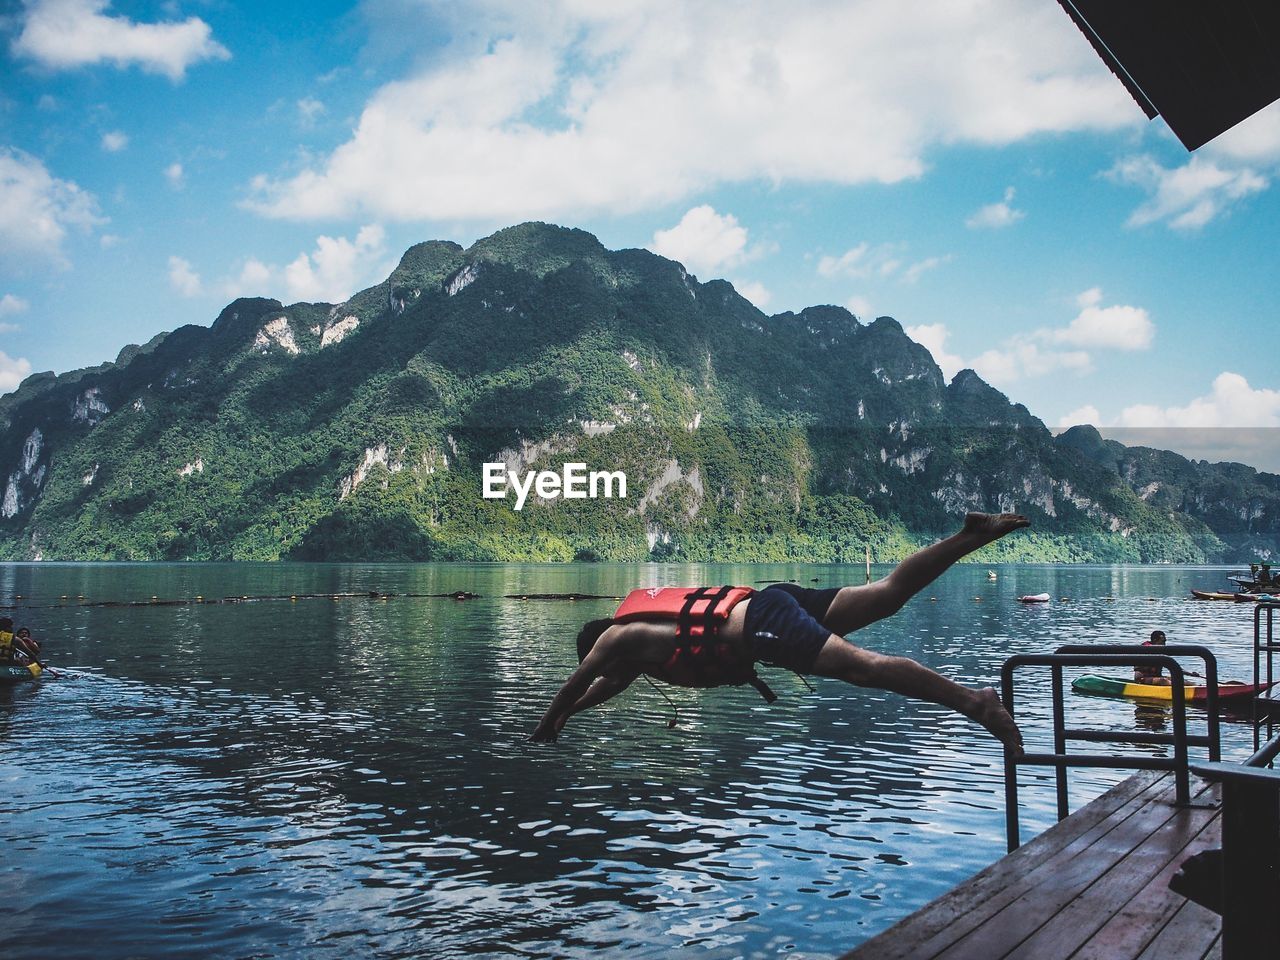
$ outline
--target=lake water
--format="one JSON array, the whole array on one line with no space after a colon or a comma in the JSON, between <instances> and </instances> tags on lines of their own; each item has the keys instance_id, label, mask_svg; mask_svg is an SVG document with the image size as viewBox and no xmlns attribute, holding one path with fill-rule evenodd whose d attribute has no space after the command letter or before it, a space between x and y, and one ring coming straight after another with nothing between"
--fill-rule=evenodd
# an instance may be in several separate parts
<instances>
[{"instance_id":1,"label":"lake water","mask_svg":"<svg viewBox=\"0 0 1280 960\"><path fill-rule=\"evenodd\" d=\"M819 679L811 693L789 672L762 670L782 699L768 707L751 688L671 691L681 723L668 730L671 707L642 682L611 703L572 719L557 745L523 742L576 660L572 639L582 620L611 613L612 602L503 599L510 594L577 592L618 596L639 585L793 580L817 586L864 580L861 567L778 565L35 565L0 565L0 603L17 605L15 621L31 625L63 677L0 690L0 785L6 802L0 833L1 952L8 958L245 957L606 957L836 957L1005 853L1001 752L978 727L936 706ZM952 569L896 617L854 635L861 645L914 657L968 685L994 685L1005 657L1071 642L1133 642L1162 627L1173 641L1205 643L1217 651L1224 680L1250 676L1251 607L1186 601L1189 586L1223 587L1225 568L1001 566L993 584L979 565ZM1160 725L1164 718L1126 703L1068 695L1072 725ZM1050 781L1023 773L1024 837L1053 822ZM111 607L92 603L200 597L283 596L254 603ZM1023 727L1031 749L1049 749L1046 701L1031 695ZM1079 770L1071 779L1075 807L1127 774ZM464 590L482 598L287 599L290 594L443 593ZM1224 756L1243 757L1253 748L1250 725L1224 724ZM1013 598L1044 590L1055 602L1027 607Z\"/></svg>"}]
</instances>

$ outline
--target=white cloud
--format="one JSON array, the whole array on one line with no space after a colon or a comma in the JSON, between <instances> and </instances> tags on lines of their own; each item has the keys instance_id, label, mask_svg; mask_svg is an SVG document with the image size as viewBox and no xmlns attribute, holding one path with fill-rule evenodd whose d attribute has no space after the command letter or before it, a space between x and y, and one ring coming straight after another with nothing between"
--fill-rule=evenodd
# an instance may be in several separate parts
<instances>
[{"instance_id":1,"label":"white cloud","mask_svg":"<svg viewBox=\"0 0 1280 960\"><path fill-rule=\"evenodd\" d=\"M765 310L772 299L772 293L761 283L753 281L735 281L733 285L737 292L748 300L760 310Z\"/></svg>"},{"instance_id":2,"label":"white cloud","mask_svg":"<svg viewBox=\"0 0 1280 960\"><path fill-rule=\"evenodd\" d=\"M902 278L903 283L913 284L917 282L922 274L951 261L952 257L948 254L943 256L934 256L914 263L903 269Z\"/></svg>"},{"instance_id":3,"label":"white cloud","mask_svg":"<svg viewBox=\"0 0 1280 960\"><path fill-rule=\"evenodd\" d=\"M310 97L305 97L297 101L296 105L300 120L303 125L311 125L326 109L325 104L320 100Z\"/></svg>"},{"instance_id":4,"label":"white cloud","mask_svg":"<svg viewBox=\"0 0 1280 960\"><path fill-rule=\"evenodd\" d=\"M8 322L3 319L25 313L29 308L29 303L24 299L13 294L6 293L0 300L0 334L16 332L21 329L19 325Z\"/></svg>"},{"instance_id":5,"label":"white cloud","mask_svg":"<svg viewBox=\"0 0 1280 960\"><path fill-rule=\"evenodd\" d=\"M19 150L0 147L0 255L18 260L50 261L61 266L68 265L62 250L62 243L69 229L87 230L106 221L98 216L96 199L73 182L54 178L41 161Z\"/></svg>"},{"instance_id":6,"label":"white cloud","mask_svg":"<svg viewBox=\"0 0 1280 960\"><path fill-rule=\"evenodd\" d=\"M1280 474L1280 390L1252 387L1243 375L1224 371L1215 378L1209 392L1182 405L1135 404L1125 408L1117 418L1105 421L1091 404L1065 415L1059 422L1060 429L1087 421L1098 427L1103 436L1128 445L1176 451L1188 458L1246 463L1265 471Z\"/></svg>"},{"instance_id":7,"label":"white cloud","mask_svg":"<svg viewBox=\"0 0 1280 960\"><path fill-rule=\"evenodd\" d=\"M870 272L869 262L871 258L869 254L870 246L866 241L850 249L838 257L825 255L820 258L817 267L818 273L826 278L849 277L867 277Z\"/></svg>"},{"instance_id":8,"label":"white cloud","mask_svg":"<svg viewBox=\"0 0 1280 960\"><path fill-rule=\"evenodd\" d=\"M129 140L128 136L122 131L110 131L102 135L101 142L101 148L105 151L111 153L119 152L123 150L128 146Z\"/></svg>"},{"instance_id":9,"label":"white cloud","mask_svg":"<svg viewBox=\"0 0 1280 960\"><path fill-rule=\"evenodd\" d=\"M24 358L12 358L0 350L0 393L6 393L16 389L25 378L30 375L32 367L29 361Z\"/></svg>"},{"instance_id":10,"label":"white cloud","mask_svg":"<svg viewBox=\"0 0 1280 960\"><path fill-rule=\"evenodd\" d=\"M967 364L986 380L995 386L1004 386L1026 378L1040 377L1060 371L1066 371L1081 375L1089 372L1094 368L1089 353L1080 350L1066 351L1043 347L1032 339L1021 336L1015 336L1009 340L1003 348L989 349L971 360Z\"/></svg>"},{"instance_id":11,"label":"white cloud","mask_svg":"<svg viewBox=\"0 0 1280 960\"><path fill-rule=\"evenodd\" d=\"M968 365L961 357L947 351L945 344L950 334L944 323L909 326L904 330L909 337L927 348L942 371L945 377L949 380Z\"/></svg>"},{"instance_id":12,"label":"white cloud","mask_svg":"<svg viewBox=\"0 0 1280 960\"><path fill-rule=\"evenodd\" d=\"M165 168L164 175L172 188L176 190L181 189L185 184L185 173L183 165L179 162L174 162Z\"/></svg>"},{"instance_id":13,"label":"white cloud","mask_svg":"<svg viewBox=\"0 0 1280 960\"><path fill-rule=\"evenodd\" d=\"M855 295L848 298L845 302L845 307L859 319L863 320L869 317L873 316L873 305L871 301L865 297L860 295Z\"/></svg>"},{"instance_id":14,"label":"white cloud","mask_svg":"<svg viewBox=\"0 0 1280 960\"><path fill-rule=\"evenodd\" d=\"M169 256L168 261L168 271L170 286L183 297L198 297L202 292L202 284L200 276L194 270L188 261L178 256Z\"/></svg>"},{"instance_id":15,"label":"white cloud","mask_svg":"<svg viewBox=\"0 0 1280 960\"><path fill-rule=\"evenodd\" d=\"M1269 185L1266 177L1247 167L1232 169L1200 156L1193 156L1187 164L1173 169L1165 168L1148 154L1122 159L1107 173L1110 178L1121 183L1140 187L1151 197L1129 216L1128 225L1138 227L1164 221L1175 230L1196 230L1229 210L1242 199L1265 189Z\"/></svg>"},{"instance_id":16,"label":"white cloud","mask_svg":"<svg viewBox=\"0 0 1280 960\"><path fill-rule=\"evenodd\" d=\"M1196 155L1205 156L1226 163L1244 163L1274 166L1280 163L1280 100L1255 113L1198 150Z\"/></svg>"},{"instance_id":17,"label":"white cloud","mask_svg":"<svg viewBox=\"0 0 1280 960\"><path fill-rule=\"evenodd\" d=\"M1163 407L1147 404L1134 405L1123 409L1116 425L1124 427L1168 427L1191 428L1220 427L1280 427L1280 390L1251 387L1243 375L1224 371L1214 380L1209 394L1195 398L1184 406Z\"/></svg>"},{"instance_id":18,"label":"white cloud","mask_svg":"<svg viewBox=\"0 0 1280 960\"><path fill-rule=\"evenodd\" d=\"M1097 287L1079 294L1078 301L1081 311L1067 327L1047 332L1047 336L1053 342L1088 348L1099 348L1132 351L1150 348L1155 332L1155 326L1145 308L1123 305L1101 307L1102 291Z\"/></svg>"},{"instance_id":19,"label":"white cloud","mask_svg":"<svg viewBox=\"0 0 1280 960\"><path fill-rule=\"evenodd\" d=\"M813 0L784 6L764 0L732 0L676 5L660 0L607 4L562 0L534 5L502 0L476 0L462 13L434 3L426 14L457 22L453 43L416 72L373 93L348 141L297 175L254 178L248 204L266 216L313 219L363 215L386 219L561 219L668 204L720 184L750 182L892 183L922 175L929 152L944 144L1006 145L1040 133L1136 127L1142 116L1057 8L1011 0L919 0L910 18L875 0L835 3Z\"/></svg>"},{"instance_id":20,"label":"white cloud","mask_svg":"<svg viewBox=\"0 0 1280 960\"><path fill-rule=\"evenodd\" d=\"M1083 376L1094 369L1093 350L1134 351L1149 348L1154 338L1155 326L1145 309L1126 305L1102 306L1102 290L1094 288L1081 293L1077 299L1081 310L1066 327L1040 329L1029 333L1015 334L1002 344L969 358L948 351L947 344L950 332L944 323L906 327L908 335L929 349L935 360L948 378L968 366L993 385L1004 387L1024 379L1065 372Z\"/></svg>"},{"instance_id":21,"label":"white cloud","mask_svg":"<svg viewBox=\"0 0 1280 960\"><path fill-rule=\"evenodd\" d=\"M10 317L25 312L29 309L29 303L24 299L13 294L6 293L3 297L0 297L0 318Z\"/></svg>"},{"instance_id":22,"label":"white cloud","mask_svg":"<svg viewBox=\"0 0 1280 960\"><path fill-rule=\"evenodd\" d=\"M740 264L749 257L747 250L748 232L732 214L719 215L710 205L702 205L689 210L675 227L655 232L649 248L657 254L678 261L698 274Z\"/></svg>"},{"instance_id":23,"label":"white cloud","mask_svg":"<svg viewBox=\"0 0 1280 960\"><path fill-rule=\"evenodd\" d=\"M384 261L386 250L385 230L379 225L373 224L360 228L354 240L341 237L318 236L314 250L301 253L283 268L250 257L241 267L239 274L223 283L224 292L230 296L278 296L287 301L342 303L353 293L384 278L388 266Z\"/></svg>"},{"instance_id":24,"label":"white cloud","mask_svg":"<svg viewBox=\"0 0 1280 960\"><path fill-rule=\"evenodd\" d=\"M1064 429L1083 424L1099 425L1102 421L1101 415L1097 407L1087 404L1079 408L1065 414L1059 419L1058 427Z\"/></svg>"},{"instance_id":25,"label":"white cloud","mask_svg":"<svg viewBox=\"0 0 1280 960\"><path fill-rule=\"evenodd\" d=\"M1165 221L1172 229L1192 231L1225 214L1251 196L1267 189L1280 172L1280 102L1275 102L1242 121L1204 146L1185 165L1168 169L1148 155L1130 156L1119 161L1107 174L1113 181L1141 188L1150 198L1135 210L1128 221L1132 227Z\"/></svg>"},{"instance_id":26,"label":"white cloud","mask_svg":"<svg viewBox=\"0 0 1280 960\"><path fill-rule=\"evenodd\" d=\"M275 271L266 264L254 258L250 258L242 266L239 275L226 281L222 287L228 296L235 297L269 296L276 287Z\"/></svg>"},{"instance_id":27,"label":"white cloud","mask_svg":"<svg viewBox=\"0 0 1280 960\"><path fill-rule=\"evenodd\" d=\"M385 252L385 231L377 224L362 227L353 243L345 238L318 237L316 247L310 254L303 253L285 268L284 277L290 299L339 303L354 293L374 262L381 259Z\"/></svg>"},{"instance_id":28,"label":"white cloud","mask_svg":"<svg viewBox=\"0 0 1280 960\"><path fill-rule=\"evenodd\" d=\"M29 58L50 69L65 70L108 62L120 68L136 65L147 72L164 74L174 81L182 80L188 67L203 60L223 60L231 57L227 49L213 39L211 27L201 19L192 17L180 22L138 23L126 17L106 15L109 0L28 0L21 34L11 43L14 54Z\"/></svg>"},{"instance_id":29,"label":"white cloud","mask_svg":"<svg viewBox=\"0 0 1280 960\"><path fill-rule=\"evenodd\" d=\"M997 229L1011 226L1025 217L1025 211L1015 209L1012 205L1015 195L1015 188L1011 186L1006 188L1002 201L984 206L977 211L966 220L966 226L973 228L990 228Z\"/></svg>"},{"instance_id":30,"label":"white cloud","mask_svg":"<svg viewBox=\"0 0 1280 960\"><path fill-rule=\"evenodd\" d=\"M896 276L902 283L913 284L925 273L952 260L952 255L933 256L905 265L906 243L883 243L873 247L865 241L838 256L824 255L819 258L816 271L822 276L829 279L846 278L864 279L873 277L886 280Z\"/></svg>"}]
</instances>

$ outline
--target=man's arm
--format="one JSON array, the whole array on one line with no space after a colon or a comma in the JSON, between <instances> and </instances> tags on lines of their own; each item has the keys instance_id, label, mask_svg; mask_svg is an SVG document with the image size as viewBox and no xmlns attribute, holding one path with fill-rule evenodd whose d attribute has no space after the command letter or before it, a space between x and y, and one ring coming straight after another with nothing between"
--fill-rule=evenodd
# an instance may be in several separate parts
<instances>
[{"instance_id":1,"label":"man's arm","mask_svg":"<svg viewBox=\"0 0 1280 960\"><path fill-rule=\"evenodd\" d=\"M584 694L560 717L555 732L559 733L568 717L605 702L624 691L641 674L641 669L635 666L616 664L608 672L596 679Z\"/></svg>"},{"instance_id":2,"label":"man's arm","mask_svg":"<svg viewBox=\"0 0 1280 960\"><path fill-rule=\"evenodd\" d=\"M611 698L627 686L639 672L620 663L618 635L611 636L607 630L555 696L543 717L530 737L535 742L553 742L570 715Z\"/></svg>"}]
</instances>

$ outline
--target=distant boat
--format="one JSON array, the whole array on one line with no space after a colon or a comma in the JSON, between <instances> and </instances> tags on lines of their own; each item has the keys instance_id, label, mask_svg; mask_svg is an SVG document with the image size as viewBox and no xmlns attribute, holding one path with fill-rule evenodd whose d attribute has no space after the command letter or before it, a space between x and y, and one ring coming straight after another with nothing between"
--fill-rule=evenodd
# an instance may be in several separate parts
<instances>
[{"instance_id":1,"label":"distant boat","mask_svg":"<svg viewBox=\"0 0 1280 960\"><path fill-rule=\"evenodd\" d=\"M1019 597L1018 600L1023 603L1044 603L1049 602L1051 598L1048 592L1032 595L1024 595Z\"/></svg>"},{"instance_id":2,"label":"distant boat","mask_svg":"<svg viewBox=\"0 0 1280 960\"><path fill-rule=\"evenodd\" d=\"M1203 600L1232 601L1239 603L1249 603L1253 602L1268 603L1275 603L1280 602L1280 596L1268 593L1226 593L1197 590L1193 588L1191 592L1196 599Z\"/></svg>"},{"instance_id":3,"label":"distant boat","mask_svg":"<svg viewBox=\"0 0 1280 960\"><path fill-rule=\"evenodd\" d=\"M987 581L997 581L997 576L996 572L992 570L987 570Z\"/></svg>"},{"instance_id":4,"label":"distant boat","mask_svg":"<svg viewBox=\"0 0 1280 960\"><path fill-rule=\"evenodd\" d=\"M1266 571L1262 570L1261 565L1252 565L1248 574L1229 575L1227 579L1236 584L1240 591L1246 593L1253 593L1274 592L1280 588L1280 579L1272 573L1268 563Z\"/></svg>"},{"instance_id":5,"label":"distant boat","mask_svg":"<svg viewBox=\"0 0 1280 960\"><path fill-rule=\"evenodd\" d=\"M1199 600L1222 601L1235 601L1243 596L1238 594L1199 590L1192 587L1191 592L1194 598Z\"/></svg>"}]
</instances>

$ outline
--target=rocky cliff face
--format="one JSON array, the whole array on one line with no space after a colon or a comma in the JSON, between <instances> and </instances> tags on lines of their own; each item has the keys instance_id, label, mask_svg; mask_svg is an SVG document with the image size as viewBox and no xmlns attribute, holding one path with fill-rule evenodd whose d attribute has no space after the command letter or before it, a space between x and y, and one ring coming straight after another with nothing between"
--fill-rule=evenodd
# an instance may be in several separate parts
<instances>
[{"instance_id":1,"label":"rocky cliff face","mask_svg":"<svg viewBox=\"0 0 1280 960\"><path fill-rule=\"evenodd\" d=\"M1126 446L1113 440L1104 440L1092 426L1077 426L1059 436L1059 444L1105 470L1152 507L1171 516L1184 517L1203 524L1228 544L1229 558L1243 562L1275 559L1280 535L1280 476L1260 472L1242 464L1193 461L1168 451Z\"/></svg>"},{"instance_id":2,"label":"rocky cliff face","mask_svg":"<svg viewBox=\"0 0 1280 960\"><path fill-rule=\"evenodd\" d=\"M1055 439L1039 420L966 370L948 385L930 355L887 316L865 324L837 306L765 316L723 281L701 283L678 264L639 250L607 251L589 233L524 223L464 248L438 241L411 247L387 281L336 305L238 299L208 327L185 327L123 352L114 363L62 376L36 375L0 403L0 553L13 558L647 559L860 559L868 543L885 560L954 525L965 510L1020 510L1034 517L1035 533L1002 547L1009 558L1180 561L1250 558L1276 549L1280 479L1235 465L1194 464L1174 454L1122 447L1079 428ZM568 463L627 473L628 495L614 500L530 495L524 509L481 497L483 463L499 463L514 476Z\"/></svg>"}]
</instances>

